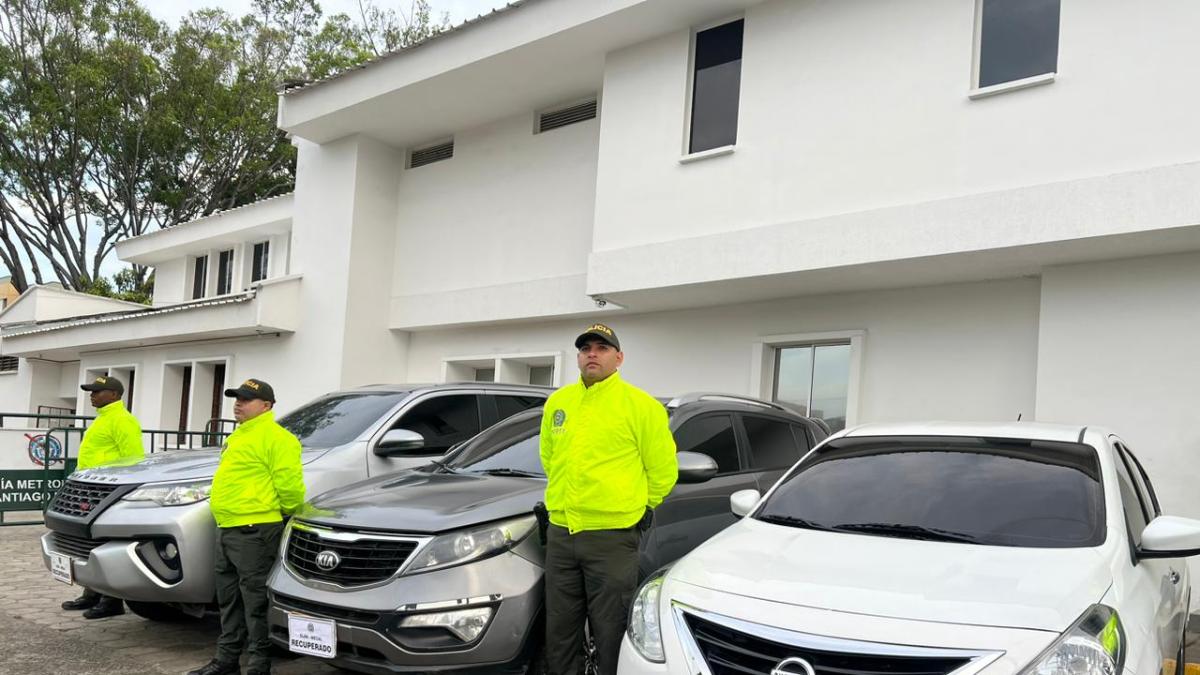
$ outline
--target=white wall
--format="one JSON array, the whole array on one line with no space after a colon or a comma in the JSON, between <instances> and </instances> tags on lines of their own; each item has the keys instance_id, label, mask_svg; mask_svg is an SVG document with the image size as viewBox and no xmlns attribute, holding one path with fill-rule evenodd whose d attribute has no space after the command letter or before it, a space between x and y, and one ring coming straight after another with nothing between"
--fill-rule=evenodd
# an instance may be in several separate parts
<instances>
[{"instance_id":1,"label":"white wall","mask_svg":"<svg viewBox=\"0 0 1200 675\"><path fill-rule=\"evenodd\" d=\"M541 134L533 134L534 112L502 120L485 127L456 133L453 159L403 171L398 181L398 233L395 244L395 269L392 288L394 295L410 295L584 274L591 243L599 120L582 122Z\"/></svg>"},{"instance_id":2,"label":"white wall","mask_svg":"<svg viewBox=\"0 0 1200 675\"><path fill-rule=\"evenodd\" d=\"M738 143L735 154L679 165L686 128L689 31L681 31L609 55L606 68L597 190L595 249L600 251L842 213L1193 161L1200 155L1200 131L1188 112L1200 105L1200 89L1161 83L1191 81L1200 50L1192 29L1200 20L1200 4L1184 0L1144 3L1104 0L1063 3L1058 80L1051 85L969 101L975 2L959 0L888 1L776 0L751 8L746 15Z\"/></svg>"},{"instance_id":3,"label":"white wall","mask_svg":"<svg viewBox=\"0 0 1200 675\"><path fill-rule=\"evenodd\" d=\"M627 357L622 372L628 380L657 395L673 395L693 390L750 393L752 345L760 336L848 330L866 330L859 421L885 421L914 419L1013 420L1020 411L1028 417L1033 413L1037 350L1038 280L1017 280L805 298L644 315L613 316L606 320L620 336ZM413 333L410 347L410 381L438 381L442 358L561 350L565 353L563 382L577 378L572 342L588 322L580 320Z\"/></svg>"},{"instance_id":4,"label":"white wall","mask_svg":"<svg viewBox=\"0 0 1200 675\"><path fill-rule=\"evenodd\" d=\"M190 298L191 280L187 275L188 267L188 257L181 257L156 265L154 269L155 280L152 304L156 306L181 302Z\"/></svg>"}]
</instances>

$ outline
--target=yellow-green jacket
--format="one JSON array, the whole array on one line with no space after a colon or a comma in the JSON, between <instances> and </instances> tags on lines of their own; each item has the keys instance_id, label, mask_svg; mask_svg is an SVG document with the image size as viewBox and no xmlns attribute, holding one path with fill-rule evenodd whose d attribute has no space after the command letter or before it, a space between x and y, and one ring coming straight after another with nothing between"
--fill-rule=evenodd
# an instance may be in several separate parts
<instances>
[{"instance_id":1,"label":"yellow-green jacket","mask_svg":"<svg viewBox=\"0 0 1200 675\"><path fill-rule=\"evenodd\" d=\"M98 409L96 418L85 431L78 453L77 469L85 469L144 458L145 454L140 424L136 418L126 410L123 401L118 400Z\"/></svg>"},{"instance_id":2,"label":"yellow-green jacket","mask_svg":"<svg viewBox=\"0 0 1200 675\"><path fill-rule=\"evenodd\" d=\"M552 523L569 529L571 533L587 530L620 529L633 526L642 518L647 507L656 507L671 490L678 477L676 448L663 404L641 390L623 381L617 372L588 388L580 381L555 391L545 403L540 436L541 461L548 477L545 501Z\"/></svg>"},{"instance_id":3,"label":"yellow-green jacket","mask_svg":"<svg viewBox=\"0 0 1200 675\"><path fill-rule=\"evenodd\" d=\"M305 495L301 463L301 445L296 437L275 422L273 411L267 411L239 425L226 440L210 493L210 507L218 526L222 528L282 521L282 514L292 514L302 505Z\"/></svg>"}]
</instances>

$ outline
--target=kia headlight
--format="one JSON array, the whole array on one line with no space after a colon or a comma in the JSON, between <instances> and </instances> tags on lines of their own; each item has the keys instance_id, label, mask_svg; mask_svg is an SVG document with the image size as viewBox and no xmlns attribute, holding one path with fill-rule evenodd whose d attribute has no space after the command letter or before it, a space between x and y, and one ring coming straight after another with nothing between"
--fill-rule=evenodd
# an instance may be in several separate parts
<instances>
[{"instance_id":1,"label":"kia headlight","mask_svg":"<svg viewBox=\"0 0 1200 675\"><path fill-rule=\"evenodd\" d=\"M1122 673L1125 656L1125 634L1116 610L1104 605L1093 605L1047 649L1022 671L1019 675L1118 675Z\"/></svg>"},{"instance_id":2,"label":"kia headlight","mask_svg":"<svg viewBox=\"0 0 1200 675\"><path fill-rule=\"evenodd\" d=\"M667 568L663 568L646 580L636 593L631 608L627 631L630 642L641 656L650 662L663 663L665 659L662 640L659 605L661 591Z\"/></svg>"},{"instance_id":3,"label":"kia headlight","mask_svg":"<svg viewBox=\"0 0 1200 675\"><path fill-rule=\"evenodd\" d=\"M405 569L407 574L429 571L463 564L487 557L510 549L530 534L536 526L536 516L530 515L522 517L457 531L437 536L415 555Z\"/></svg>"},{"instance_id":4,"label":"kia headlight","mask_svg":"<svg viewBox=\"0 0 1200 675\"><path fill-rule=\"evenodd\" d=\"M182 483L171 483L149 484L142 486L122 498L126 501L139 502L153 502L163 506L171 506L191 504L208 499L212 488L212 479Z\"/></svg>"}]
</instances>

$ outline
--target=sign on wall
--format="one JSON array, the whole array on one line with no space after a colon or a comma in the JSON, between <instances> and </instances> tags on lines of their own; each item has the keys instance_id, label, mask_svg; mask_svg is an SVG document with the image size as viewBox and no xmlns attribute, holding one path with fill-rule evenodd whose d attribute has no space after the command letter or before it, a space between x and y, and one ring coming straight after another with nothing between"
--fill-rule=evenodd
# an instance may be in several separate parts
<instances>
[{"instance_id":1,"label":"sign on wall","mask_svg":"<svg viewBox=\"0 0 1200 675\"><path fill-rule=\"evenodd\" d=\"M79 439L82 429L69 431L70 439L66 439L62 430L50 434L46 429L0 429L0 511L16 511L39 510L61 486L64 479L75 467L74 449L78 447ZM64 443L69 443L69 447L64 447Z\"/></svg>"}]
</instances>

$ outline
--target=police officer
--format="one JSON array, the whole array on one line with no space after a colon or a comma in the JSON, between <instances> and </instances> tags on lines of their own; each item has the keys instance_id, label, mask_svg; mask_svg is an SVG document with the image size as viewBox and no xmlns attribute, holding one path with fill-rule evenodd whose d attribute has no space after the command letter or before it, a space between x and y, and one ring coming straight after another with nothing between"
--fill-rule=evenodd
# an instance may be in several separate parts
<instances>
[{"instance_id":1,"label":"police officer","mask_svg":"<svg viewBox=\"0 0 1200 675\"><path fill-rule=\"evenodd\" d=\"M674 487L678 473L676 450L664 406L645 392L623 381L618 372L624 356L614 330L599 322L588 327L575 341L580 380L555 391L545 403L540 438L541 459L548 478L545 500L550 522L546 541L546 658L548 673L574 675L579 671L585 619L589 622L596 649L598 670L605 675L616 673L620 644L638 579L639 546L642 528L648 527L652 511Z\"/></svg>"},{"instance_id":2,"label":"police officer","mask_svg":"<svg viewBox=\"0 0 1200 675\"><path fill-rule=\"evenodd\" d=\"M270 673L267 578L277 556L285 516L297 510L304 501L300 443L295 436L275 422L273 408L275 397L272 387L259 379L248 379L236 388L224 390L225 396L235 398L234 416L239 425L226 440L211 489L210 506L218 527L215 573L221 628L215 659L187 675L219 675L239 673L239 660L243 651L248 653L247 675Z\"/></svg>"},{"instance_id":3,"label":"police officer","mask_svg":"<svg viewBox=\"0 0 1200 675\"><path fill-rule=\"evenodd\" d=\"M85 431L78 453L77 469L87 469L115 463L133 462L143 459L145 455L140 424L136 418L127 410L122 399L124 392L123 383L116 378L108 376L99 376L92 383L81 385L81 389L90 393L90 403L97 411L97 417ZM87 619L95 619L124 614L124 604L121 599L103 595L86 587L79 598L61 603L64 610L86 610L82 615Z\"/></svg>"}]
</instances>

